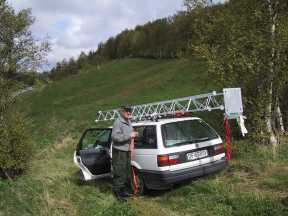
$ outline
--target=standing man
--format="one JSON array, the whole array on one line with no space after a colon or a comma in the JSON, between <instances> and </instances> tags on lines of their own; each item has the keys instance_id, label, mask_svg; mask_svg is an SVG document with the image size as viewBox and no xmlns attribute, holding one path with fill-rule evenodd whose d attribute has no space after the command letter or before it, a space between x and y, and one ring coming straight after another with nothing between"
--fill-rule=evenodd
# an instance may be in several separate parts
<instances>
[{"instance_id":1,"label":"standing man","mask_svg":"<svg viewBox=\"0 0 288 216\"><path fill-rule=\"evenodd\" d=\"M113 146L112 152L113 178L113 190L116 196L119 200L123 201L125 197L127 197L130 190L130 181L129 181L131 174L131 160L129 151L130 147L131 139L133 139L138 135L134 131L130 121L131 117L131 113L132 109L128 106L122 106L120 110L120 115L118 119L114 122L112 132L112 148Z\"/></svg>"}]
</instances>

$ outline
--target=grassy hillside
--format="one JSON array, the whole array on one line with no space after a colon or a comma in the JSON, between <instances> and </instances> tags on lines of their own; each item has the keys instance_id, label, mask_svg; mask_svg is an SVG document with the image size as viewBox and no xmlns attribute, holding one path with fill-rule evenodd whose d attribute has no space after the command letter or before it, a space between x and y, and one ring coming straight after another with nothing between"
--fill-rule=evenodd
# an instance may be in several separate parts
<instances>
[{"instance_id":1,"label":"grassy hillside","mask_svg":"<svg viewBox=\"0 0 288 216\"><path fill-rule=\"evenodd\" d=\"M128 60L113 61L99 68L84 68L81 74L52 84L43 89L37 90L23 98L23 101L33 119L36 136L40 138L37 146L44 144L45 147L49 141L43 141L43 134L48 137L48 140L63 133L72 132L77 135L85 128L91 126L95 126L94 122L97 110L102 109L114 108L124 104L135 104L179 97L202 93L212 89L211 84L211 80L207 79L207 74L206 65L202 60L196 59L192 61L186 60L158 60L126 59ZM57 130L52 129L57 125Z\"/></svg>"},{"instance_id":2,"label":"grassy hillside","mask_svg":"<svg viewBox=\"0 0 288 216\"><path fill-rule=\"evenodd\" d=\"M134 104L153 101L161 99L167 99L180 96L185 96L209 90L209 80L206 79L207 75L203 61L197 60L190 62L187 60L151 60L130 59L119 61L113 61L100 68L88 68L83 70L82 74L53 84L42 90L35 92L26 99L32 104L32 114L37 123L42 124L54 118L58 120L70 121L73 120L78 122L88 122L92 123L97 109L114 108L121 104Z\"/></svg>"},{"instance_id":3,"label":"grassy hillside","mask_svg":"<svg viewBox=\"0 0 288 216\"><path fill-rule=\"evenodd\" d=\"M7 182L0 181L0 215L128 215L252 215L288 215L288 174L287 143L273 152L267 147L258 147L247 141L233 142L233 159L228 169L220 173L192 181L183 183L169 191L159 192L152 192L147 196L134 198L123 204L116 201L111 190L111 183L109 179L82 184L78 179L76 174L78 170L73 164L72 155L76 144L84 128L94 126L95 112L99 109L103 109L117 107L122 104L136 104L208 92L213 89L213 84L206 71L206 63L199 59L189 60L156 60L128 59L111 62L99 68L84 68L81 74L27 94L23 97L19 108L26 110L33 121L31 132L35 153L30 169L26 175L12 182Z\"/></svg>"}]
</instances>

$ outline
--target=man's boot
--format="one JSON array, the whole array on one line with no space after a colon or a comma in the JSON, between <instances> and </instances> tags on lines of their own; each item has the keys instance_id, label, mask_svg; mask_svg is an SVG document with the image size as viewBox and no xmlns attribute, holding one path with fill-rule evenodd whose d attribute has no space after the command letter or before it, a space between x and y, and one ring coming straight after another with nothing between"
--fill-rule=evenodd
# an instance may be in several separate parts
<instances>
[{"instance_id":1,"label":"man's boot","mask_svg":"<svg viewBox=\"0 0 288 216\"><path fill-rule=\"evenodd\" d=\"M121 190L116 190L118 191L114 191L114 193L118 201L125 202L128 200L124 199L128 196Z\"/></svg>"}]
</instances>

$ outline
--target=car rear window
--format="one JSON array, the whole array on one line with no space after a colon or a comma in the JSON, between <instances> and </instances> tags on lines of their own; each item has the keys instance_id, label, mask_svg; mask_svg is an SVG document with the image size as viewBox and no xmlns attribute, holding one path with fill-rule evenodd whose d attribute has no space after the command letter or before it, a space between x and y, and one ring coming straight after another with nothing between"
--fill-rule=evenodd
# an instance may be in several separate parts
<instances>
[{"instance_id":1,"label":"car rear window","mask_svg":"<svg viewBox=\"0 0 288 216\"><path fill-rule=\"evenodd\" d=\"M164 145L167 147L186 145L188 144L206 141L213 139L218 138L218 136L216 132L207 124L203 121L199 119L194 119L196 120L191 120L175 122L165 124L161 126Z\"/></svg>"}]
</instances>

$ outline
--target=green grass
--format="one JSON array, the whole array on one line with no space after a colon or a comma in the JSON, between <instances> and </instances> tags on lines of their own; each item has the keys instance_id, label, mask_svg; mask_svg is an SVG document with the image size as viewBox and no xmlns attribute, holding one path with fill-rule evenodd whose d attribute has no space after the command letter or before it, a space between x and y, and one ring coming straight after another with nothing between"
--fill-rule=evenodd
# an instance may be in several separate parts
<instances>
[{"instance_id":1,"label":"green grass","mask_svg":"<svg viewBox=\"0 0 288 216\"><path fill-rule=\"evenodd\" d=\"M136 104L208 92L213 89L213 84L206 71L206 63L199 59L185 60L157 60L128 59L110 62L99 69L91 67L86 68L78 75L27 94L22 99L19 108L26 110L34 123L31 132L35 153L28 172L23 176L14 181L0 181L0 216L29 215L149 215L247 215L288 215L288 144L286 140L280 148L273 150L266 146L257 146L247 140L232 142L233 158L228 169L220 173L181 184L168 191L151 193L144 197L129 199L127 203L118 203L113 196L111 189L111 180L107 179L83 184L78 180L77 173L78 169L73 164L72 157L75 146L82 132L85 128L94 126L95 112L99 109L103 109L117 107L122 104Z\"/></svg>"}]
</instances>

